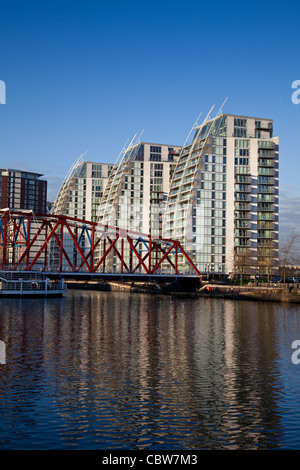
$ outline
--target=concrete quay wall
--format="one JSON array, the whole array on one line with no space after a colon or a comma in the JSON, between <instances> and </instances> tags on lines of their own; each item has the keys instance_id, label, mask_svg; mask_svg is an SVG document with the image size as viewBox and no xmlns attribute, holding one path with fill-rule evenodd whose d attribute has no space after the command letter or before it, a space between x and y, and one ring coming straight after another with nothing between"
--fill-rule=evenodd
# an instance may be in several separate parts
<instances>
[{"instance_id":1,"label":"concrete quay wall","mask_svg":"<svg viewBox=\"0 0 300 470\"><path fill-rule=\"evenodd\" d=\"M114 291L134 293L164 294L168 295L177 294L187 295L197 297L216 298L220 298L236 300L251 300L272 301L283 302L300 303L300 288L291 286L277 287L263 287L220 285L214 284L208 284L193 292L187 292L173 291L169 284L166 286L162 285L116 281L99 282L95 281L66 281L65 284L70 289L75 289L101 291Z\"/></svg>"},{"instance_id":2,"label":"concrete quay wall","mask_svg":"<svg viewBox=\"0 0 300 470\"><path fill-rule=\"evenodd\" d=\"M255 300L270 301L285 302L300 303L300 288L291 286L293 285L281 287L265 287L239 286L221 285L207 284L198 291L198 295L205 297L223 298L241 300Z\"/></svg>"}]
</instances>

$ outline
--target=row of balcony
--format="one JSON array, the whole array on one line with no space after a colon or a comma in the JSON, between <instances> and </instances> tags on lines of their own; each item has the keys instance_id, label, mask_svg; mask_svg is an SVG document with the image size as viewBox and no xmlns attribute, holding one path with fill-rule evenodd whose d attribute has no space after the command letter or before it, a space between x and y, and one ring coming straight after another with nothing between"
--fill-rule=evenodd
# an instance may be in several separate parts
<instances>
[{"instance_id":1,"label":"row of balcony","mask_svg":"<svg viewBox=\"0 0 300 470\"><path fill-rule=\"evenodd\" d=\"M275 208L274 204L264 203L258 203L257 210L257 212L262 214L265 213L271 213L275 212ZM246 213L251 212L251 205L246 203L240 202L236 202L235 205L235 211L238 212ZM259 220L272 220L268 218L267 217L263 218L261 214ZM240 215L239 218L245 218Z\"/></svg>"},{"instance_id":2,"label":"row of balcony","mask_svg":"<svg viewBox=\"0 0 300 470\"><path fill-rule=\"evenodd\" d=\"M252 225L250 218L246 219L241 219L237 217L236 216L235 224L235 228L238 229L247 229L247 230L251 229ZM258 230L275 230L276 228L276 224L269 220L267 221L258 221L258 222L257 226Z\"/></svg>"},{"instance_id":3,"label":"row of balcony","mask_svg":"<svg viewBox=\"0 0 300 470\"><path fill-rule=\"evenodd\" d=\"M258 152L258 154L260 158L263 157L270 158L274 159L275 157L275 151L273 150L267 149L263 148L265 149L260 149Z\"/></svg>"}]
</instances>

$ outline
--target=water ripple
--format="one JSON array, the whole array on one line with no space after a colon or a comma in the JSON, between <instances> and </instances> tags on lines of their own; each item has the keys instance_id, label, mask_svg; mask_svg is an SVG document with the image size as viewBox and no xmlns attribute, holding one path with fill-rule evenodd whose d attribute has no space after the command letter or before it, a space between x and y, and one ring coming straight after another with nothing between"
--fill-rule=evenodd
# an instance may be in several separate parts
<instances>
[{"instance_id":1,"label":"water ripple","mask_svg":"<svg viewBox=\"0 0 300 470\"><path fill-rule=\"evenodd\" d=\"M69 292L65 299L29 300L1 300L0 323L1 338L7 345L7 364L1 367L0 400L0 449L239 449L296 448L300 446L298 431L300 420L298 391L300 384L300 370L291 363L291 342L300 337L300 308L275 304L225 301L221 300L123 294L111 292L78 292Z\"/></svg>"}]
</instances>

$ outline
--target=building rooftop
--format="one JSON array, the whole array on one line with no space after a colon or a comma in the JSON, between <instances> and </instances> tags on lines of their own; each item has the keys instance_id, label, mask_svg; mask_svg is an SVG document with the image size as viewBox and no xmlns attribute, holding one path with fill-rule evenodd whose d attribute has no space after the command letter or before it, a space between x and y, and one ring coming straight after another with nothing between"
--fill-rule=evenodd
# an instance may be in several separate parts
<instances>
[{"instance_id":1,"label":"building rooftop","mask_svg":"<svg viewBox=\"0 0 300 470\"><path fill-rule=\"evenodd\" d=\"M42 174L30 171L17 169L5 168L4 169L0 169L0 172L17 172L23 174L29 175L33 175L39 177L45 176Z\"/></svg>"}]
</instances>

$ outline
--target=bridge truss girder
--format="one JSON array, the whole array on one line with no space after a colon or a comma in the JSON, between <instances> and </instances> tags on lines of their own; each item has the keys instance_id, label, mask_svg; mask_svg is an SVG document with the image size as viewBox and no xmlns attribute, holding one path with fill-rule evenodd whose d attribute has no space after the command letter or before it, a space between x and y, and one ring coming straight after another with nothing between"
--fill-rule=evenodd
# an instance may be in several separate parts
<instances>
[{"instance_id":1,"label":"bridge truss girder","mask_svg":"<svg viewBox=\"0 0 300 470\"><path fill-rule=\"evenodd\" d=\"M179 263L182 267L183 260L190 273L201 276L201 274L181 245L179 241L139 233L120 228L103 225L62 215L42 214L35 214L31 211L17 211L4 209L0 211L0 264L3 269L37 270L48 270L53 268L59 272L65 271L65 265L72 272L84 271L89 273L106 272L108 264L113 254L118 263L118 267L120 274L140 272L148 274L157 274L162 267L167 273L180 274ZM56 252L55 261L51 260L51 250ZM65 241L67 237L69 249L66 249ZM85 246L81 245L84 237L86 241Z\"/></svg>"}]
</instances>

